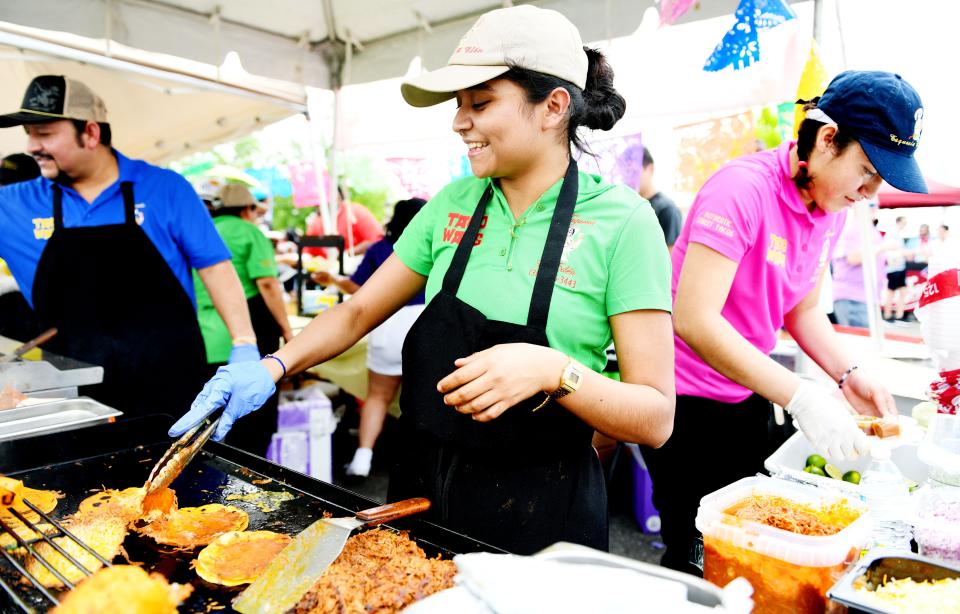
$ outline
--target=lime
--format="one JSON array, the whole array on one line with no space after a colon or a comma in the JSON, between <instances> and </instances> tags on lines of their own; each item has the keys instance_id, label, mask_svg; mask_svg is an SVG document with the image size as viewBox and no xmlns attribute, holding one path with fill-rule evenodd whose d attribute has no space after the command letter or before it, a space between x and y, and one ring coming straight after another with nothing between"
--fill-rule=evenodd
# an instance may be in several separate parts
<instances>
[{"instance_id":1,"label":"lime","mask_svg":"<svg viewBox=\"0 0 960 614\"><path fill-rule=\"evenodd\" d=\"M842 480L854 484L860 484L861 476L859 472L855 470L851 470L843 474Z\"/></svg>"},{"instance_id":2,"label":"lime","mask_svg":"<svg viewBox=\"0 0 960 614\"><path fill-rule=\"evenodd\" d=\"M826 477L823 469L817 466L809 465L804 468L804 472Z\"/></svg>"},{"instance_id":3,"label":"lime","mask_svg":"<svg viewBox=\"0 0 960 614\"><path fill-rule=\"evenodd\" d=\"M827 463L826 459L822 456L818 454L814 454L807 457L805 465L809 467L809 466L813 466L819 468L823 468Z\"/></svg>"},{"instance_id":4,"label":"lime","mask_svg":"<svg viewBox=\"0 0 960 614\"><path fill-rule=\"evenodd\" d=\"M912 492L918 488L919 488L919 484L908 478L904 478L905 483L909 486L908 487L909 492Z\"/></svg>"},{"instance_id":5,"label":"lime","mask_svg":"<svg viewBox=\"0 0 960 614\"><path fill-rule=\"evenodd\" d=\"M842 479L843 473L839 468L832 464L828 463L822 468L828 477L835 479Z\"/></svg>"}]
</instances>

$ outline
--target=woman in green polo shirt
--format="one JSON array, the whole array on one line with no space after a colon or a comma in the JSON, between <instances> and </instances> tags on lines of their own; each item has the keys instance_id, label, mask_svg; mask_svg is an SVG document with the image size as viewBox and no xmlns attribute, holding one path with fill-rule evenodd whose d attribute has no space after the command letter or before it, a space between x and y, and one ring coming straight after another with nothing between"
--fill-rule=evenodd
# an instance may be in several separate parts
<instances>
[{"instance_id":1,"label":"woman in green polo shirt","mask_svg":"<svg viewBox=\"0 0 960 614\"><path fill-rule=\"evenodd\" d=\"M235 345L240 349L251 348L255 340L257 355L252 360L278 350L280 337L288 341L293 338L282 298L283 291L279 282L272 243L254 223L261 214L261 206L246 187L238 184L227 184L222 188L210 207L216 229L229 249L247 301L256 339L232 339L224 322L216 310L199 276L194 271L194 284L197 297L198 319L203 337L211 376L220 367L237 360ZM276 426L278 406L278 394L272 394L255 418L241 424L230 433L228 443L261 456L265 454Z\"/></svg>"},{"instance_id":2,"label":"woman in green polo shirt","mask_svg":"<svg viewBox=\"0 0 960 614\"><path fill-rule=\"evenodd\" d=\"M605 550L608 542L606 494L599 462L590 442L594 429L620 440L660 446L671 433L674 402L670 267L663 236L652 208L633 191L579 171L570 147L579 148L578 126L609 130L623 114L626 103L612 87L613 74L601 53L583 47L576 27L555 11L525 5L487 12L466 35L446 67L404 83L401 91L410 105L425 106L456 98L453 130L462 136L474 175L448 185L421 210L395 245L395 252L350 300L323 313L292 342L258 364L225 366L206 386L191 409L169 432L176 436L227 402L217 435L221 436L235 419L256 408L273 391L275 380L340 354L425 287L428 305L407 336L403 351L402 437L391 476L389 499L423 496L431 500L430 520L496 546L527 555L562 539ZM610 341L616 340L622 383L600 375Z\"/></svg>"}]
</instances>

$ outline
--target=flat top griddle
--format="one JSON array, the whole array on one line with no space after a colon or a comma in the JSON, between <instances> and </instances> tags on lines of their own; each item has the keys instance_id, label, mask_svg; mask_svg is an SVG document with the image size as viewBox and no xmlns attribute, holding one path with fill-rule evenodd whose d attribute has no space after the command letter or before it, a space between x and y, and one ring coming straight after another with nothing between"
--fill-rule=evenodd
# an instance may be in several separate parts
<instances>
[{"instance_id":1,"label":"flat top griddle","mask_svg":"<svg viewBox=\"0 0 960 614\"><path fill-rule=\"evenodd\" d=\"M174 419L166 416L149 416L77 430L0 444L0 472L21 480L31 488L59 490L65 494L51 516L58 520L73 512L84 498L104 488L123 488L142 485L150 469L171 442L165 432ZM180 508L217 502L238 507L249 513L249 530L270 530L295 535L327 512L335 516L348 516L359 510L374 507L377 503L331 484L319 481L224 444L209 441L202 451L171 486L176 492ZM149 539L130 533L123 544L132 561L142 562L147 569L160 572L171 581L194 584L194 593L180 611L209 612L211 606L226 606L221 612L231 612L230 602L242 587L232 589L209 584L201 580L189 566L195 554L164 551ZM500 550L412 516L389 524L391 528L410 531L410 535L428 555L449 558L457 553ZM289 492L295 498L275 505L277 511L265 512L254 501L238 500L231 497L256 495L262 491ZM23 599L38 611L45 611L51 604L30 588L24 587ZM6 580L20 580L12 567L0 560L0 572ZM13 604L5 604L0 597L1 611L9 611Z\"/></svg>"}]
</instances>

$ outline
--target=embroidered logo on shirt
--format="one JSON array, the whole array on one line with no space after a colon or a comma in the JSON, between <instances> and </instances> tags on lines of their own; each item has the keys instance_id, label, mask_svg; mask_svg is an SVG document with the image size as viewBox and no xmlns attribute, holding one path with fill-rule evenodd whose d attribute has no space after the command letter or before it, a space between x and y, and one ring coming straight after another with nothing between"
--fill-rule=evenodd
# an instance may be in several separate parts
<instances>
[{"instance_id":1,"label":"embroidered logo on shirt","mask_svg":"<svg viewBox=\"0 0 960 614\"><path fill-rule=\"evenodd\" d=\"M443 230L443 242L455 245L459 244L472 217L454 212L449 212L447 226ZM479 246L482 242L483 236L483 232L478 232L474 246ZM489 217L485 215L481 221L480 228L483 229L487 224Z\"/></svg>"},{"instance_id":2,"label":"embroidered logo on shirt","mask_svg":"<svg viewBox=\"0 0 960 614\"><path fill-rule=\"evenodd\" d=\"M54 219L51 217L47 218L33 218L32 222L34 226L34 236L36 240L47 240L52 236L54 229Z\"/></svg>"},{"instance_id":3,"label":"embroidered logo on shirt","mask_svg":"<svg viewBox=\"0 0 960 614\"><path fill-rule=\"evenodd\" d=\"M146 203L135 203L134 219L137 224L142 226L144 222L145 218L145 213Z\"/></svg>"},{"instance_id":4,"label":"embroidered logo on shirt","mask_svg":"<svg viewBox=\"0 0 960 614\"><path fill-rule=\"evenodd\" d=\"M584 237L582 228L574 226L572 225L568 228L567 235L563 248L561 258L561 262L566 263L568 262L571 254L582 244Z\"/></svg>"},{"instance_id":5,"label":"embroidered logo on shirt","mask_svg":"<svg viewBox=\"0 0 960 614\"><path fill-rule=\"evenodd\" d=\"M767 261L782 268L785 268L788 243L786 239L771 232L767 255Z\"/></svg>"},{"instance_id":6,"label":"embroidered logo on shirt","mask_svg":"<svg viewBox=\"0 0 960 614\"><path fill-rule=\"evenodd\" d=\"M575 289L577 284L575 269L562 261L558 267L558 271L555 284L563 286L571 289ZM528 275L532 278L537 276L540 264L540 260L538 260L535 266L528 271Z\"/></svg>"},{"instance_id":7,"label":"embroidered logo on shirt","mask_svg":"<svg viewBox=\"0 0 960 614\"><path fill-rule=\"evenodd\" d=\"M735 233L732 227L732 221L728 218L722 216L713 212L706 211L696 218L695 223L705 227L717 233L729 238L735 237Z\"/></svg>"},{"instance_id":8,"label":"embroidered logo on shirt","mask_svg":"<svg viewBox=\"0 0 960 614\"><path fill-rule=\"evenodd\" d=\"M569 263L570 256L583 242L584 238L583 233L583 228L571 225L567 234L561 256L561 261L558 267L558 271L555 284L570 288L575 290L577 284L576 275L576 271ZM536 276L541 262L538 260L535 266L528 271L528 275L532 277ZM582 222L581 223L590 224L593 222Z\"/></svg>"}]
</instances>

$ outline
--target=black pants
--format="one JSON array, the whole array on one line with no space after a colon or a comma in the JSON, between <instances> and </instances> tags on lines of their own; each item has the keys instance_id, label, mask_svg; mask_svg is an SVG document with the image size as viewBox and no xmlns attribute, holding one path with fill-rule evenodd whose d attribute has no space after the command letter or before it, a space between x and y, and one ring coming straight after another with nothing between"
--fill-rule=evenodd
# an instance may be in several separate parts
<instances>
[{"instance_id":1,"label":"black pants","mask_svg":"<svg viewBox=\"0 0 960 614\"><path fill-rule=\"evenodd\" d=\"M691 562L691 550L700 535L694 526L700 498L741 478L755 475L763 470L763 463L773 447L768 430L772 407L769 401L756 394L740 403L729 404L699 397L677 396L673 434L665 445L658 449L642 447L642 453L653 482L653 501L662 521L661 536L666 548L660 565L695 575L703 575Z\"/></svg>"}]
</instances>

